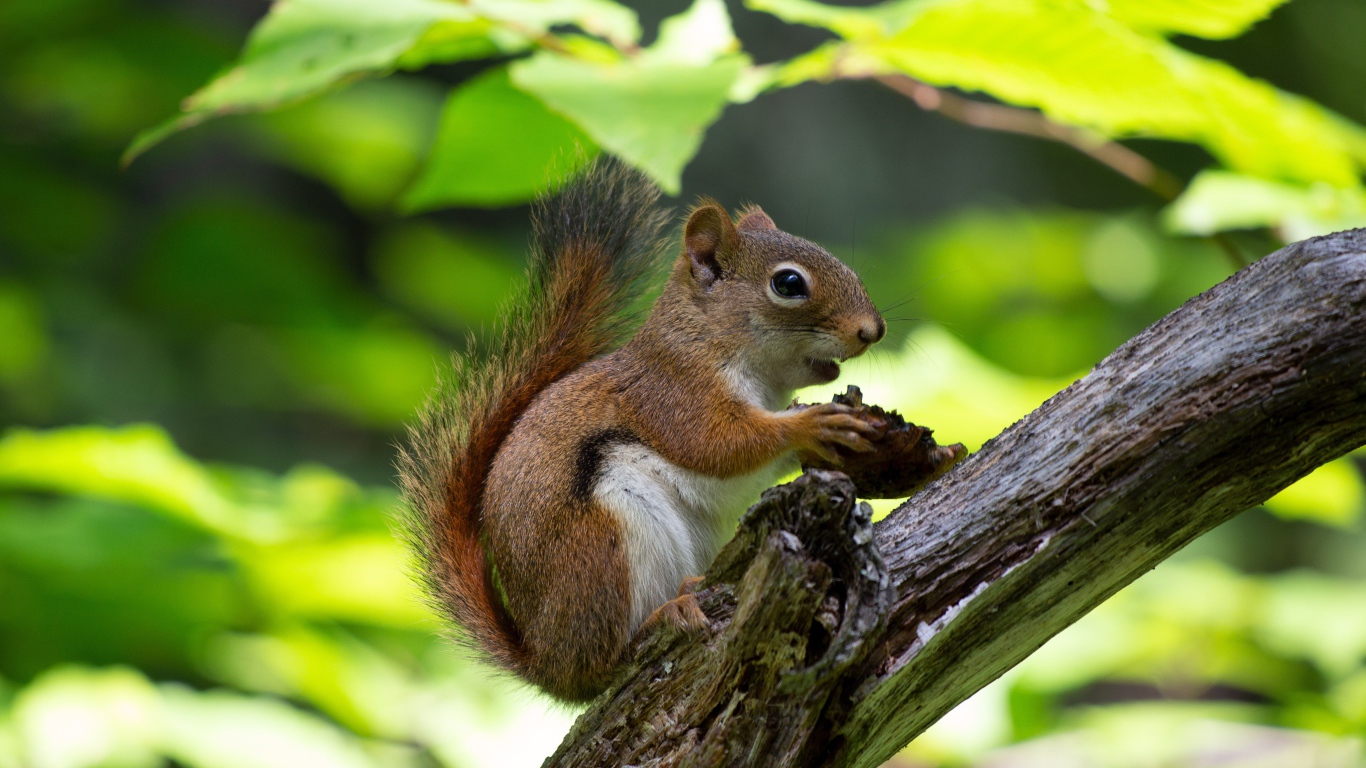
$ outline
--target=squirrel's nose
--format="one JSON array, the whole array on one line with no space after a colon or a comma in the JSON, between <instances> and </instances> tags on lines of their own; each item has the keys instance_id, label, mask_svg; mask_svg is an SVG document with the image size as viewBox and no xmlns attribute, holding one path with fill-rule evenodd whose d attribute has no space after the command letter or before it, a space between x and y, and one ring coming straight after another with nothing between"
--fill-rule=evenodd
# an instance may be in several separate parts
<instances>
[{"instance_id":1,"label":"squirrel's nose","mask_svg":"<svg viewBox=\"0 0 1366 768\"><path fill-rule=\"evenodd\" d=\"M857 333L858 337L864 344L872 344L882 339L885 334L886 328L885 322L881 317L877 317L874 322L864 324Z\"/></svg>"}]
</instances>

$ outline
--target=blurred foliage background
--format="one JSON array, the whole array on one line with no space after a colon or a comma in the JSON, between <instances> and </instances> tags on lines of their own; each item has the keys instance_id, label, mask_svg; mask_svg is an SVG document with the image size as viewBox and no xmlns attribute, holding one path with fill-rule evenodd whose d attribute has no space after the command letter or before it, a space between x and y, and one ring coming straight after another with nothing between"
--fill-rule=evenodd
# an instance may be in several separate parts
<instances>
[{"instance_id":1,"label":"blurred foliage background","mask_svg":"<svg viewBox=\"0 0 1366 768\"><path fill-rule=\"evenodd\" d=\"M614 2L607 0L205 0L8 0L0 5L0 658L0 766L534 766L554 748L575 715L473 665L445 640L406 576L407 558L391 534L393 448L449 352L485 332L520 273L529 198L584 157L606 149L652 174L681 207L697 194L761 203L782 227L822 243L860 269L894 329L880 350L845 368L871 398L974 448L1057 391L1143 327L1282 242L1365 223L1366 7L1358 0L1109 0L900 0L854 9L797 0ZM1360 453L1331 464L1201 540L1116 597L939 723L893 761L902 766L1362 766L1366 722L1366 505Z\"/></svg>"}]
</instances>

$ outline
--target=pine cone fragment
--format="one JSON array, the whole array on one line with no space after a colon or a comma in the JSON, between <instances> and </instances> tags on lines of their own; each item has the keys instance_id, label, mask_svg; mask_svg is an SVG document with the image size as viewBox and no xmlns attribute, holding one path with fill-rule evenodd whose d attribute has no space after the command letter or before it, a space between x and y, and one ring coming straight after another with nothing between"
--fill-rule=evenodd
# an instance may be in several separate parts
<instances>
[{"instance_id":1,"label":"pine cone fragment","mask_svg":"<svg viewBox=\"0 0 1366 768\"><path fill-rule=\"evenodd\" d=\"M802 468L836 470L847 474L856 486L860 498L903 498L916 493L931 481L941 476L967 456L968 451L961 443L939 446L932 437L932 430L909 423L895 411L887 411L878 406L863 404L861 389L850 384L845 394L833 396L833 402L847 405L855 409L855 416L880 429L880 434L871 439L877 450L870 453L858 453L841 447L837 449L842 461L841 465L833 466L816 455L801 455Z\"/></svg>"}]
</instances>

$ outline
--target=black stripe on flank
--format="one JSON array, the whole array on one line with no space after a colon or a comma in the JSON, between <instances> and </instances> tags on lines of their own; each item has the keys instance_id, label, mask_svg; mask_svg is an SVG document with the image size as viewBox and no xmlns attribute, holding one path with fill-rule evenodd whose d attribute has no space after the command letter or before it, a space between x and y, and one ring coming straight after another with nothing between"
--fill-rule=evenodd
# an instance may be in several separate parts
<instances>
[{"instance_id":1,"label":"black stripe on flank","mask_svg":"<svg viewBox=\"0 0 1366 768\"><path fill-rule=\"evenodd\" d=\"M577 499L587 499L601 470L601 464L607 451L613 446L628 443L638 442L638 438L629 430L622 427L613 427L590 434L579 444L577 454L571 491Z\"/></svg>"}]
</instances>

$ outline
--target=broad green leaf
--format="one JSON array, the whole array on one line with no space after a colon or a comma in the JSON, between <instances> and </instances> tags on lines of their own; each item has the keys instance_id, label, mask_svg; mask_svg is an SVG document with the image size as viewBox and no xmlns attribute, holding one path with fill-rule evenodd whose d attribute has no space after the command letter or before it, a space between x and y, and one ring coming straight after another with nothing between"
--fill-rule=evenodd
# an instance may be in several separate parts
<instances>
[{"instance_id":1,"label":"broad green leaf","mask_svg":"<svg viewBox=\"0 0 1366 768\"><path fill-rule=\"evenodd\" d=\"M228 539L258 544L274 544L336 524L342 512L358 508L378 516L377 506L386 502L368 498L350 481L322 467L301 465L280 478L242 470L210 469L181 453L161 428L151 425L135 425L121 428L73 427L44 431L13 429L0 438L0 488L28 489L90 497L136 505L167 514Z\"/></svg>"},{"instance_id":2,"label":"broad green leaf","mask_svg":"<svg viewBox=\"0 0 1366 768\"><path fill-rule=\"evenodd\" d=\"M457 28L474 39L486 37L490 24L461 5L440 0L390 0L380 3L369 0L283 0L275 4L263 22L253 31L238 65L187 99L186 111L222 111L271 106L316 93L354 74L386 70L434 24L444 21L448 33Z\"/></svg>"},{"instance_id":3,"label":"broad green leaf","mask_svg":"<svg viewBox=\"0 0 1366 768\"><path fill-rule=\"evenodd\" d=\"M183 114L138 135L125 153L125 163L174 132L225 113L268 109L320 93L338 84L392 70L524 51L554 26L573 24L625 46L634 43L640 33L634 12L610 0L484 0L470 3L440 0L279 0L252 32L239 62L184 101Z\"/></svg>"},{"instance_id":4,"label":"broad green leaf","mask_svg":"<svg viewBox=\"0 0 1366 768\"><path fill-rule=\"evenodd\" d=\"M214 531L236 528L233 505L220 491L207 470L178 451L162 430L148 424L113 430L96 427L75 427L45 432L20 429L11 430L0 439L0 487L32 488L96 497L138 504L167 512Z\"/></svg>"},{"instance_id":5,"label":"broad green leaf","mask_svg":"<svg viewBox=\"0 0 1366 768\"><path fill-rule=\"evenodd\" d=\"M487 38L492 24L459 4L437 0L390 0L381 3L368 0L280 0L252 32L239 62L184 101L184 114L138 136L124 157L126 162L176 130L197 124L212 116L232 112L266 109L316 94L345 80L389 70L439 21L447 50L454 38L472 46L460 49L462 55L481 56L498 50Z\"/></svg>"},{"instance_id":6,"label":"broad green leaf","mask_svg":"<svg viewBox=\"0 0 1366 768\"><path fill-rule=\"evenodd\" d=\"M1136 31L1160 34L1182 34L1217 39L1236 37L1289 0L1109 0L1084 4L1097 13L1111 16ZM788 22L823 27L849 38L890 34L902 28L925 6L959 2L955 0L893 0L872 6L846 7L829 5L813 0L746 0L746 6L770 13Z\"/></svg>"},{"instance_id":7,"label":"broad green leaf","mask_svg":"<svg viewBox=\"0 0 1366 768\"><path fill-rule=\"evenodd\" d=\"M424 210L445 206L497 206L521 203L548 189L552 183L597 151L587 136L571 123L548 109L542 102L511 85L506 68L498 68L469 81L451 93L445 105L437 135L421 175L404 196L405 209Z\"/></svg>"},{"instance_id":8,"label":"broad green leaf","mask_svg":"<svg viewBox=\"0 0 1366 768\"><path fill-rule=\"evenodd\" d=\"M826 28L848 39L871 38L888 35L904 27L910 18L925 4L925 0L890 0L874 6L847 7L830 5L812 0L746 0L746 5L753 9L768 12L787 22Z\"/></svg>"},{"instance_id":9,"label":"broad green leaf","mask_svg":"<svg viewBox=\"0 0 1366 768\"><path fill-rule=\"evenodd\" d=\"M1195 177L1182 195L1164 211L1164 222L1170 230L1183 234L1205 235L1232 229L1272 227L1288 242L1341 230L1366 226L1366 189L1360 186L1337 188L1327 184L1295 185L1221 171L1203 171Z\"/></svg>"},{"instance_id":10,"label":"broad green leaf","mask_svg":"<svg viewBox=\"0 0 1366 768\"><path fill-rule=\"evenodd\" d=\"M651 175L669 195L679 193L682 170L699 149L706 128L720 116L732 87L745 65L745 58L733 55L700 67L641 58L610 64L597 64L574 60L547 51L512 65L513 84L535 96L582 128L595 143Z\"/></svg>"},{"instance_id":11,"label":"broad green leaf","mask_svg":"<svg viewBox=\"0 0 1366 768\"><path fill-rule=\"evenodd\" d=\"M756 5L803 21L832 27L848 39L848 45L818 51L791 64L798 69L777 78L780 83L852 73L901 72L934 85L981 91L1012 104L1038 108L1055 121L1089 128L1110 137L1147 136L1200 143L1231 169L1254 175L1304 182L1323 181L1342 187L1355 185L1366 158L1366 130L1308 101L1247 77L1228 65L1184 51L1161 38L1135 30L1080 0L953 0L913 3L896 2L856 13L853 22L841 11L820 19L807 2L756 0ZM900 26L886 24L884 16L895 9Z\"/></svg>"},{"instance_id":12,"label":"broad green leaf","mask_svg":"<svg viewBox=\"0 0 1366 768\"><path fill-rule=\"evenodd\" d=\"M698 66L704 66L727 54L738 52L740 47L734 32L723 0L697 0L687 11L664 20L661 24L657 41L646 54L653 59L670 61Z\"/></svg>"},{"instance_id":13,"label":"broad green leaf","mask_svg":"<svg viewBox=\"0 0 1366 768\"><path fill-rule=\"evenodd\" d=\"M1135 30L1166 34L1183 34L1214 39L1232 38L1243 32L1289 0L1167 0L1107 0L1097 6Z\"/></svg>"},{"instance_id":14,"label":"broad green leaf","mask_svg":"<svg viewBox=\"0 0 1366 768\"><path fill-rule=\"evenodd\" d=\"M699 148L706 128L718 118L749 60L744 54L729 53L737 47L723 3L718 0L697 0L690 9L661 23L661 35L654 46L634 55L612 59L572 57L544 50L510 66L511 79L514 86L534 95L552 109L575 123L599 146L651 175L669 195L679 193L682 170Z\"/></svg>"},{"instance_id":15,"label":"broad green leaf","mask_svg":"<svg viewBox=\"0 0 1366 768\"><path fill-rule=\"evenodd\" d=\"M470 0L469 5L479 15L511 25L516 30L538 34L560 25L572 24L591 34L605 38L618 47L629 47L638 42L640 35L639 21L633 10L612 0Z\"/></svg>"}]
</instances>

